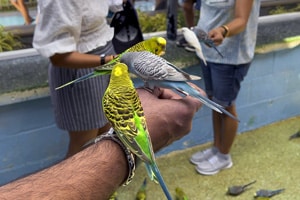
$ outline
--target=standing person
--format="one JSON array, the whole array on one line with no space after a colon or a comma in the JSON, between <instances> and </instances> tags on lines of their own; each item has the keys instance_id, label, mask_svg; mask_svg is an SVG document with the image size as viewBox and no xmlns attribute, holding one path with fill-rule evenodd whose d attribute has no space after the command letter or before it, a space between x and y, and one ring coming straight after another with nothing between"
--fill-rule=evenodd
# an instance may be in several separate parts
<instances>
[{"instance_id":1,"label":"standing person","mask_svg":"<svg viewBox=\"0 0 300 200\"><path fill-rule=\"evenodd\" d=\"M109 125L102 109L101 100L104 92L108 85L109 79L109 75L96 77L68 87L59 90L55 90L56 87L89 73L93 71L95 67L110 61L115 53L111 40L115 31L107 24L106 17L110 9L118 7L122 7L122 0L91 0L87 1L83 0L70 0L66 1L58 0L44 0L39 2L39 20L36 26L34 36L33 45L40 54L50 59L49 70L49 82L51 98L54 108L56 124L61 129L68 131L70 140L67 156L70 156L78 152L86 142L109 129Z\"/></svg>"},{"instance_id":2,"label":"standing person","mask_svg":"<svg viewBox=\"0 0 300 200\"><path fill-rule=\"evenodd\" d=\"M10 0L11 4L20 12L24 19L25 23L25 25L28 25L34 22L34 20L30 15L27 7L24 2L24 0Z\"/></svg>"},{"instance_id":3,"label":"standing person","mask_svg":"<svg viewBox=\"0 0 300 200\"><path fill-rule=\"evenodd\" d=\"M182 8L184 16L186 27L190 28L190 29L195 26L195 20L194 22L195 16L195 10L198 10L199 12L201 5L201 0L181 0L181 2L180 4ZM181 37L180 37L176 43L178 47L184 47L187 51L194 52L196 52L195 51L194 47L190 46L184 38L183 36Z\"/></svg>"},{"instance_id":4,"label":"standing person","mask_svg":"<svg viewBox=\"0 0 300 200\"><path fill-rule=\"evenodd\" d=\"M235 101L240 90L241 82L246 75L254 56L258 23L260 4L260 0L230 0L226 1L206 0L202 0L201 4L200 17L197 27L207 32L210 37L218 47L220 51L224 56L223 58L219 56L215 50L205 45L202 46L204 55L207 62L207 67L201 62L201 66L204 78L207 95L214 101L225 107L231 114L237 117L236 106ZM214 135L213 146L203 151L198 152L191 156L190 161L196 165L196 169L200 174L211 175L218 173L222 169L230 168L233 164L230 154L230 150L234 141L238 128L238 122L223 114L213 111L212 116Z\"/></svg>"}]
</instances>

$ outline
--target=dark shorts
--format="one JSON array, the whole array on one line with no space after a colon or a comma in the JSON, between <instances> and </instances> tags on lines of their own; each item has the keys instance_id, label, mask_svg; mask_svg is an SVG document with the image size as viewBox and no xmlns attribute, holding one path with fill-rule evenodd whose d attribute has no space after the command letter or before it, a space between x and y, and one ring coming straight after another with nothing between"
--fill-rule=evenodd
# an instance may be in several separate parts
<instances>
[{"instance_id":1,"label":"dark shorts","mask_svg":"<svg viewBox=\"0 0 300 200\"><path fill-rule=\"evenodd\" d=\"M201 67L204 79L206 92L209 97L212 97L212 100L221 105L225 107L230 106L235 102L241 86L241 82L242 82L247 73L251 63L237 65L221 64L208 62L206 67L202 62Z\"/></svg>"}]
</instances>

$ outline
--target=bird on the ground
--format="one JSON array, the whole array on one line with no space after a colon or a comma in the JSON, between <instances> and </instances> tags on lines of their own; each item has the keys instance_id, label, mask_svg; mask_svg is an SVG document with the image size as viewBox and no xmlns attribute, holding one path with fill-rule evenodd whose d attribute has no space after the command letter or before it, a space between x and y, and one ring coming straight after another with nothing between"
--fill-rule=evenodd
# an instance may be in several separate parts
<instances>
[{"instance_id":1,"label":"bird on the ground","mask_svg":"<svg viewBox=\"0 0 300 200\"><path fill-rule=\"evenodd\" d=\"M228 187L227 194L229 195L236 196L244 192L247 188L249 186L255 183L256 181L257 180L253 181L244 185L242 185L232 186Z\"/></svg>"},{"instance_id":2,"label":"bird on the ground","mask_svg":"<svg viewBox=\"0 0 300 200\"><path fill-rule=\"evenodd\" d=\"M298 130L298 131L290 136L289 139L290 140L297 138L299 138L300 136L300 130Z\"/></svg>"},{"instance_id":3,"label":"bird on the ground","mask_svg":"<svg viewBox=\"0 0 300 200\"><path fill-rule=\"evenodd\" d=\"M183 190L182 188L178 187L176 187L175 190L175 200L188 200L188 198L186 194Z\"/></svg>"},{"instance_id":4,"label":"bird on the ground","mask_svg":"<svg viewBox=\"0 0 300 200\"><path fill-rule=\"evenodd\" d=\"M256 191L255 196L254 194L254 198L262 197L266 197L269 198L275 195L279 194L285 190L283 187L282 189L274 190L269 190L263 189Z\"/></svg>"},{"instance_id":5,"label":"bird on the ground","mask_svg":"<svg viewBox=\"0 0 300 200\"><path fill-rule=\"evenodd\" d=\"M146 194L147 178L145 178L136 195L136 196L135 200L146 200L147 195Z\"/></svg>"}]
</instances>

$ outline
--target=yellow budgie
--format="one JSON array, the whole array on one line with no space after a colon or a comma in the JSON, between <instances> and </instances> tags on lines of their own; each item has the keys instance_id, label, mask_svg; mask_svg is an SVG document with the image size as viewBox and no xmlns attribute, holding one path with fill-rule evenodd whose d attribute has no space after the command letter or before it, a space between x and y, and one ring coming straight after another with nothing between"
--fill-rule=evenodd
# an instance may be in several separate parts
<instances>
[{"instance_id":1,"label":"yellow budgie","mask_svg":"<svg viewBox=\"0 0 300 200\"><path fill-rule=\"evenodd\" d=\"M66 86L83 81L87 79L95 77L101 75L110 74L113 66L120 61L121 58L124 53L129 52L148 51L152 53L160 56L164 54L165 54L166 46L166 39L162 37L152 37L148 39L138 43L133 46L129 48L125 51L106 64L98 67L92 72L60 86L55 89L60 89Z\"/></svg>"},{"instance_id":2,"label":"yellow budgie","mask_svg":"<svg viewBox=\"0 0 300 200\"><path fill-rule=\"evenodd\" d=\"M105 115L110 122L117 135L127 148L145 163L148 174L150 179L160 184L168 200L172 199L172 198L166 186L156 163L151 141L148 131L146 121L141 103L136 90L130 77L127 65L122 63L118 63L113 67L109 85L104 94L102 102Z\"/></svg>"}]
</instances>

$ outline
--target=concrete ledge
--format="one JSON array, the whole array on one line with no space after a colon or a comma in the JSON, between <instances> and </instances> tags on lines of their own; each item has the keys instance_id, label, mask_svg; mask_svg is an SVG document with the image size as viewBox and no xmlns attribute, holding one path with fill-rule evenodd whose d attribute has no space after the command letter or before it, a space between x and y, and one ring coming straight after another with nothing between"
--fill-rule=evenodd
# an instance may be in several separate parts
<instances>
[{"instance_id":1,"label":"concrete ledge","mask_svg":"<svg viewBox=\"0 0 300 200\"><path fill-rule=\"evenodd\" d=\"M15 100L17 99L16 93L21 93L27 90L35 90L38 88L43 88L48 84L47 71L48 59L40 56L35 49L26 49L24 50L20 50L9 52L0 53L0 97L9 93L13 92L15 97L13 102L6 102L8 103L19 102ZM296 36L300 34L300 28L299 24L300 18L300 13L288 13L278 15L264 16L260 17L259 21L257 45L258 53L267 53L278 49L291 48L291 45L278 45L278 42L287 44L283 40L288 37ZM198 58L185 51L183 48L177 48L174 41L168 41L167 48L167 52L165 58L177 65L182 67L189 66L196 64L199 62ZM145 38L151 37L155 35L166 36L166 32L160 32L156 33L152 33L144 34ZM32 30L33 26L28 26L26 32L30 32ZM292 47L298 46L296 45L300 44L294 41ZM180 29L179 34L180 36Z\"/></svg>"},{"instance_id":2,"label":"concrete ledge","mask_svg":"<svg viewBox=\"0 0 300 200\"><path fill-rule=\"evenodd\" d=\"M284 40L284 38L300 35L300 12L297 12L293 13L288 13L284 14L276 15L263 16L259 18L259 22L257 40L257 46L266 45L266 44L270 44Z\"/></svg>"}]
</instances>

